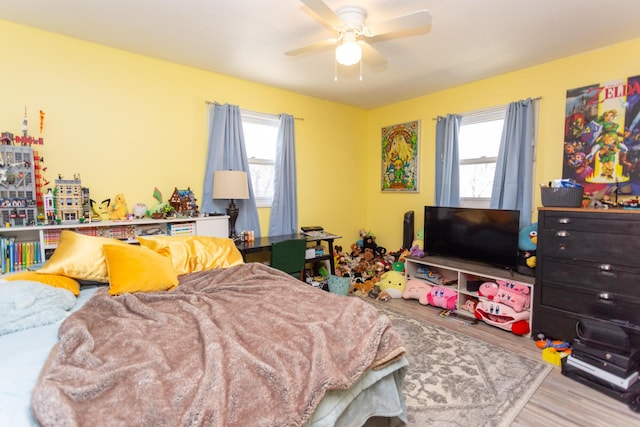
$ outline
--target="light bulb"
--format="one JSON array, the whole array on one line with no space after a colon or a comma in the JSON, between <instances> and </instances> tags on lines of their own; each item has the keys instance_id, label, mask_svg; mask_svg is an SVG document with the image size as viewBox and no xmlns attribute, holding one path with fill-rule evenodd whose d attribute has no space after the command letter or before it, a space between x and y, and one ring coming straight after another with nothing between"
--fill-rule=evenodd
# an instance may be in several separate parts
<instances>
[{"instance_id":1,"label":"light bulb","mask_svg":"<svg viewBox=\"0 0 640 427\"><path fill-rule=\"evenodd\" d=\"M362 52L361 47L356 43L354 34L350 32L345 34L345 39L343 43L336 48L336 61L342 65L347 66L353 65L361 61Z\"/></svg>"}]
</instances>

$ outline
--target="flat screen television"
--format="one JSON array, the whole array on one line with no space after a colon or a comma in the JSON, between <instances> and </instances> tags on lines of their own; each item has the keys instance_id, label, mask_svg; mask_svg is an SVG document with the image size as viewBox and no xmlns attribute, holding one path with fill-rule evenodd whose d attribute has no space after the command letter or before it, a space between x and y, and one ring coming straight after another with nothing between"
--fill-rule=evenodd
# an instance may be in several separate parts
<instances>
[{"instance_id":1,"label":"flat screen television","mask_svg":"<svg viewBox=\"0 0 640 427\"><path fill-rule=\"evenodd\" d=\"M519 224L520 212L516 210L468 208L425 206L424 219L424 250L426 254L448 256L480 262L507 269L517 269Z\"/></svg>"}]
</instances>

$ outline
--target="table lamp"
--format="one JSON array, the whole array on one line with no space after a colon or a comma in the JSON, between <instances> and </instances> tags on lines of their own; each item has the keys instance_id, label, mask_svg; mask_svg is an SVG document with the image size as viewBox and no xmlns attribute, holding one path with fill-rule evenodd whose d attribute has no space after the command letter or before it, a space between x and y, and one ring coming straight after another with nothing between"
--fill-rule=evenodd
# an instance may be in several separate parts
<instances>
[{"instance_id":1,"label":"table lamp","mask_svg":"<svg viewBox=\"0 0 640 427\"><path fill-rule=\"evenodd\" d=\"M233 199L249 199L248 185L247 178L247 173L243 171L225 170L214 171L212 198L215 199L229 199L230 202L226 212L229 217L229 237L236 241L239 237L236 233L235 226L239 210Z\"/></svg>"}]
</instances>

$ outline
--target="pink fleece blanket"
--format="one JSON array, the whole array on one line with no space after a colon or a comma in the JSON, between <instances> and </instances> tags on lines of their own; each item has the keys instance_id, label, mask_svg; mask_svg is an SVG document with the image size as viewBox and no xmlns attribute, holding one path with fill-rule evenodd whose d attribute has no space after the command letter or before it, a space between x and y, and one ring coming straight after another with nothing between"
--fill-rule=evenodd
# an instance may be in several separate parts
<instances>
[{"instance_id":1,"label":"pink fleece blanket","mask_svg":"<svg viewBox=\"0 0 640 427\"><path fill-rule=\"evenodd\" d=\"M300 426L309 418L327 390L349 388L366 369L385 364L405 352L399 335L392 327L389 319L358 298L333 295L301 283L283 273L260 264L247 264L229 269L194 273L181 277L179 286L171 292L126 294L121 296L109 296L106 289L100 291L81 309L65 320L59 331L60 341L53 349L32 394L32 407L35 417L42 425L177 426Z\"/></svg>"}]
</instances>

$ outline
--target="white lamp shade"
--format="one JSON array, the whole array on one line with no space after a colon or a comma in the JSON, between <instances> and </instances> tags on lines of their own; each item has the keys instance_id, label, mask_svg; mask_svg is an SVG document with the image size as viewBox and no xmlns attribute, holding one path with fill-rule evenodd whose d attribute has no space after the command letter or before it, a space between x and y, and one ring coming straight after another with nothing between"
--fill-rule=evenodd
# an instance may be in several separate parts
<instances>
[{"instance_id":1,"label":"white lamp shade","mask_svg":"<svg viewBox=\"0 0 640 427\"><path fill-rule=\"evenodd\" d=\"M350 32L346 32L344 42L336 48L336 60L339 64L347 66L353 65L361 61L362 53L362 49L357 43L355 39L355 35Z\"/></svg>"},{"instance_id":2,"label":"white lamp shade","mask_svg":"<svg viewBox=\"0 0 640 427\"><path fill-rule=\"evenodd\" d=\"M213 199L248 199L249 197L247 175L245 171L221 170L214 172L213 185Z\"/></svg>"}]
</instances>

